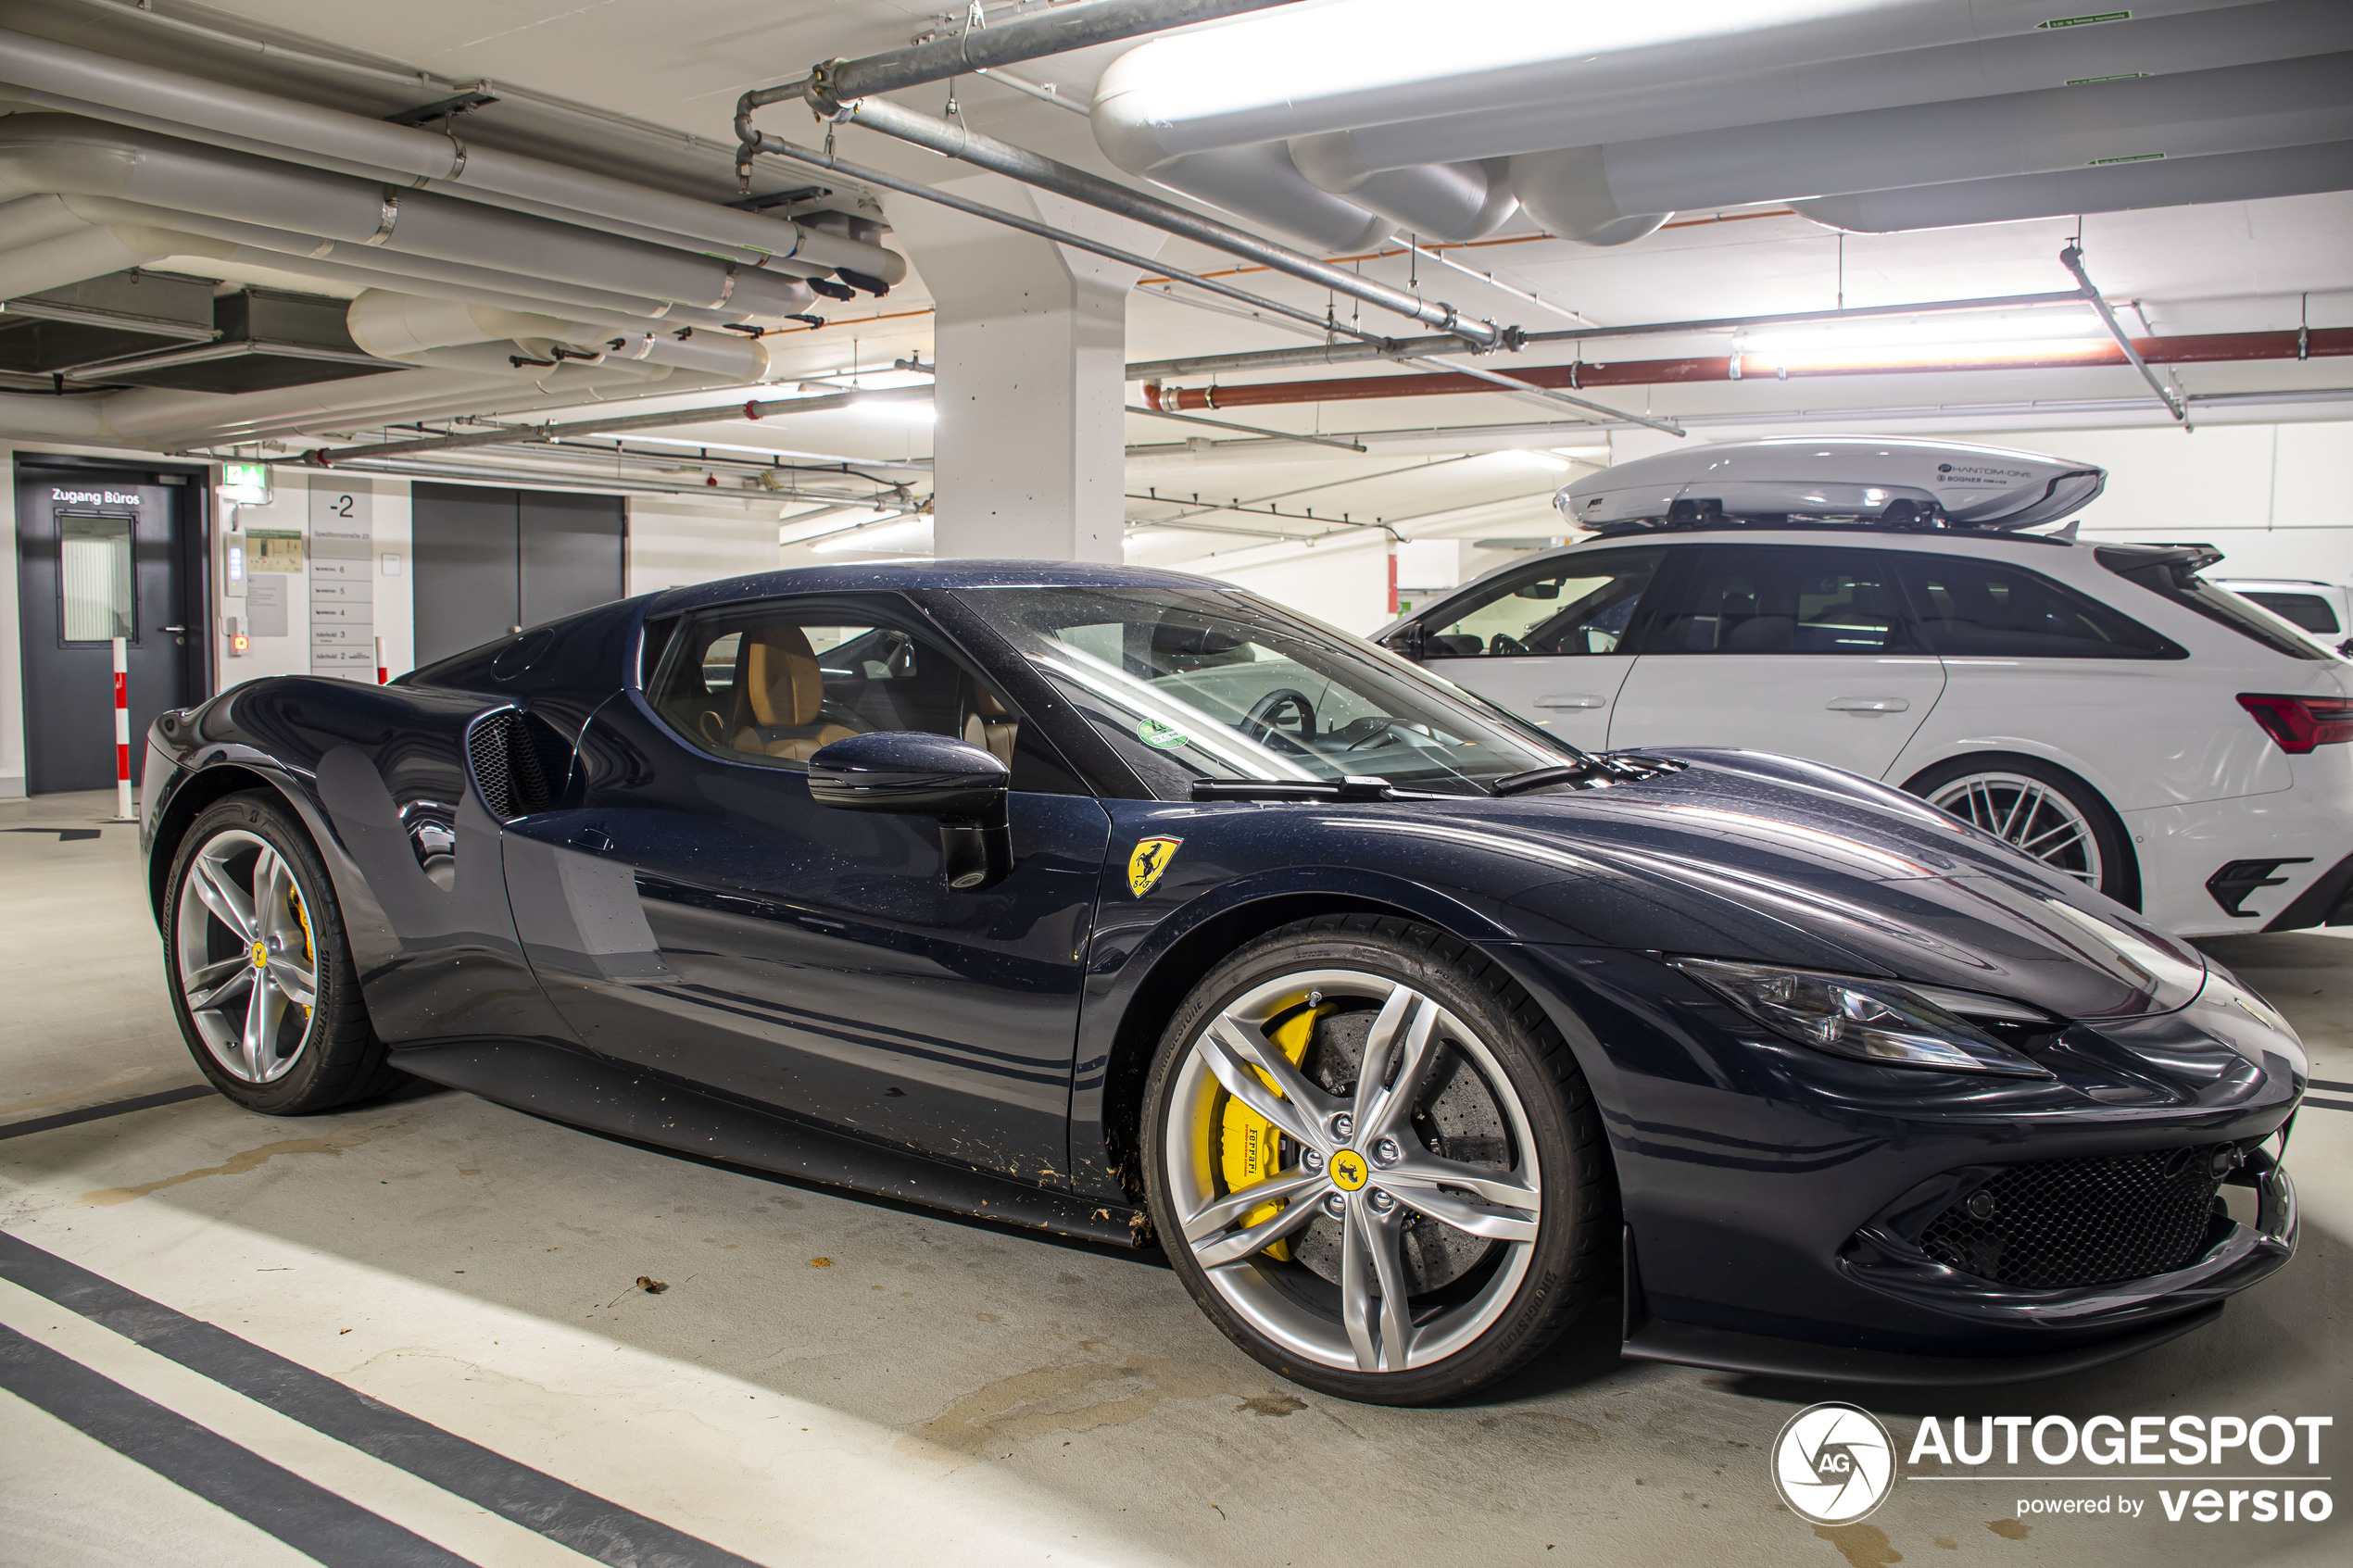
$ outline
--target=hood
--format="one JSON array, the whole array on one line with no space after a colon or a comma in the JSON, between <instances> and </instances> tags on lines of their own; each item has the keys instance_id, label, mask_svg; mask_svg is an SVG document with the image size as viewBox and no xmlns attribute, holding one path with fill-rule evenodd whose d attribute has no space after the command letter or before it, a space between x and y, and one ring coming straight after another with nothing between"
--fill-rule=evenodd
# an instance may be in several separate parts
<instances>
[{"instance_id":1,"label":"hood","mask_svg":"<svg viewBox=\"0 0 2353 1568\"><path fill-rule=\"evenodd\" d=\"M2202 955L2113 900L1912 797L1836 769L1764 753L1679 748L1685 771L1640 783L1435 807L1452 831L1478 834L1491 849L1559 866L1565 875L1540 880L1508 900L1606 945L1875 974L2016 998L2087 1023L2149 1016L2185 1008L2208 981Z\"/></svg>"}]
</instances>

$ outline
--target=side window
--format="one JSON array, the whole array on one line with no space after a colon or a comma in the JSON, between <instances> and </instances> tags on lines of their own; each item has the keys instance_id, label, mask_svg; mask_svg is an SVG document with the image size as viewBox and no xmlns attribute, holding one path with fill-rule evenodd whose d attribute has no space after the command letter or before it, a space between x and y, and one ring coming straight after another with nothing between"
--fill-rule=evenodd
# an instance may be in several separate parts
<instances>
[{"instance_id":1,"label":"side window","mask_svg":"<svg viewBox=\"0 0 2353 1568\"><path fill-rule=\"evenodd\" d=\"M1966 557L1891 551L1930 652L1948 656L2131 659L2172 658L2176 651L2167 639L2114 609L2020 565Z\"/></svg>"},{"instance_id":2,"label":"side window","mask_svg":"<svg viewBox=\"0 0 2353 1568\"><path fill-rule=\"evenodd\" d=\"M679 626L647 692L648 703L674 732L702 750L732 760L799 769L821 747L854 734L877 731L919 731L953 736L989 750L1013 770L1015 790L1088 794L1042 734L1034 734L994 686L932 639L891 624L889 616L860 616L837 600L802 606L785 601L731 607L689 617Z\"/></svg>"},{"instance_id":3,"label":"side window","mask_svg":"<svg viewBox=\"0 0 2353 1568\"><path fill-rule=\"evenodd\" d=\"M1567 656L1616 653L1643 595L1667 552L1663 546L1554 558L1509 574L1443 612L1448 619L1424 621L1426 658L1435 659L1475 657Z\"/></svg>"},{"instance_id":4,"label":"side window","mask_svg":"<svg viewBox=\"0 0 2353 1568\"><path fill-rule=\"evenodd\" d=\"M1833 546L1721 545L1695 549L1654 614L1641 650L1644 654L1737 654L1871 655L1915 652L1898 595L1879 552Z\"/></svg>"},{"instance_id":5,"label":"side window","mask_svg":"<svg viewBox=\"0 0 2353 1568\"><path fill-rule=\"evenodd\" d=\"M2329 602L2319 595L2286 592L2241 590L2243 596L2309 633L2322 635L2336 634L2344 630Z\"/></svg>"}]
</instances>

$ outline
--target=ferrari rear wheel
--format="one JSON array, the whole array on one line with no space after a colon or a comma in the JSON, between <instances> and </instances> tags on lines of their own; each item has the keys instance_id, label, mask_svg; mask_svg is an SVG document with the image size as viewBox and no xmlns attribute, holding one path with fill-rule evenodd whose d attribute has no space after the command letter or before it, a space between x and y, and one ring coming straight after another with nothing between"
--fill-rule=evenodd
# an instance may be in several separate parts
<instances>
[{"instance_id":1,"label":"ferrari rear wheel","mask_svg":"<svg viewBox=\"0 0 2353 1568\"><path fill-rule=\"evenodd\" d=\"M191 826L173 859L165 919L166 956L174 1006L184 1037L200 1069L227 1097L265 1114L294 1115L329 1110L381 1092L399 1079L370 1026L326 871L300 822L274 798L257 792L228 797L208 809Z\"/></svg>"},{"instance_id":2,"label":"ferrari rear wheel","mask_svg":"<svg viewBox=\"0 0 2353 1568\"><path fill-rule=\"evenodd\" d=\"M1414 1406L1455 1397L1506 1374L1546 1347L1606 1283L1611 1183L1598 1113L1565 1040L1505 973L1466 945L1400 918L1328 916L1279 929L1236 953L1200 984L1165 1033L1147 1090L1147 1188L1153 1222L1176 1270L1209 1317L1252 1356L1294 1381L1353 1400Z\"/></svg>"}]
</instances>

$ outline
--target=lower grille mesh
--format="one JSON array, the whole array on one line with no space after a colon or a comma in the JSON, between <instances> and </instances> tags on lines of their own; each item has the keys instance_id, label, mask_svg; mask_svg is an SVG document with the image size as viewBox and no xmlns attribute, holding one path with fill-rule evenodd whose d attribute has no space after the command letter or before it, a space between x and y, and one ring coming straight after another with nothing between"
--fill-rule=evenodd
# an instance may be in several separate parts
<instances>
[{"instance_id":1,"label":"lower grille mesh","mask_svg":"<svg viewBox=\"0 0 2353 1568\"><path fill-rule=\"evenodd\" d=\"M2211 1222L2219 1181L2212 1169L2218 1146L2012 1166L1939 1213L1922 1234L1921 1247L1931 1257L1980 1278L2022 1288L2064 1288L2145 1278L2185 1266L2198 1255Z\"/></svg>"},{"instance_id":2,"label":"lower grille mesh","mask_svg":"<svg viewBox=\"0 0 2353 1568\"><path fill-rule=\"evenodd\" d=\"M468 738L469 756L477 786L493 814L503 821L546 809L549 802L543 771L522 715L510 709L485 717L475 724Z\"/></svg>"}]
</instances>

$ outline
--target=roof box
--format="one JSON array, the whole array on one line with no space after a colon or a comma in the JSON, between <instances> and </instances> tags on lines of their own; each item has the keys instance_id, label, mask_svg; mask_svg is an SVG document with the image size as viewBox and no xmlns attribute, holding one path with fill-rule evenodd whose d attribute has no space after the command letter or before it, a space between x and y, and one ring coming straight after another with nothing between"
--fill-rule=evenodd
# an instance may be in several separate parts
<instances>
[{"instance_id":1,"label":"roof box","mask_svg":"<svg viewBox=\"0 0 2353 1568\"><path fill-rule=\"evenodd\" d=\"M2090 503L2104 488L2107 471L2095 465L2032 453L1969 445L1866 437L1836 436L1700 444L1609 467L1576 481L1555 495L1555 507L1574 524L1594 532L1642 527L1828 521L1908 527L2014 530L2058 521Z\"/></svg>"}]
</instances>

